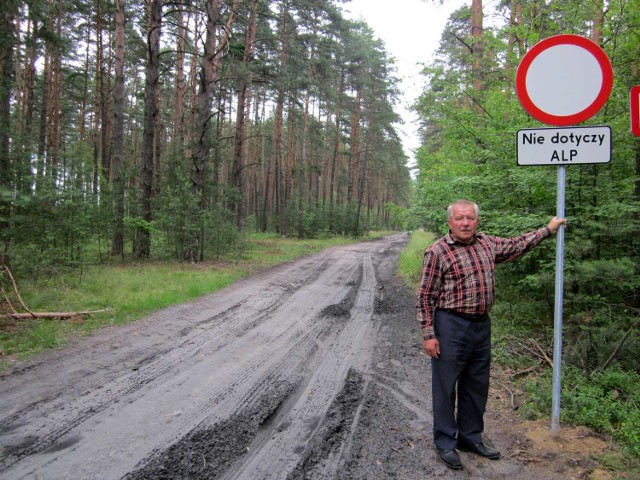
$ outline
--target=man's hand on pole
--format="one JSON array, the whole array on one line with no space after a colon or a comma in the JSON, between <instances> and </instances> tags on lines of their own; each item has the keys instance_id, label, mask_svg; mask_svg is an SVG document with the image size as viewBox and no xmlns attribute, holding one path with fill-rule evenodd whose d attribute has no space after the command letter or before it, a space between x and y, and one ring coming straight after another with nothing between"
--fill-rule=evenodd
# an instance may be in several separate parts
<instances>
[{"instance_id":1,"label":"man's hand on pole","mask_svg":"<svg viewBox=\"0 0 640 480\"><path fill-rule=\"evenodd\" d=\"M564 224L566 229L567 220L568 219L564 218L561 219L557 217L553 217L550 222L549 221L548 227L551 231L551 233L555 235L557 232L560 226Z\"/></svg>"}]
</instances>

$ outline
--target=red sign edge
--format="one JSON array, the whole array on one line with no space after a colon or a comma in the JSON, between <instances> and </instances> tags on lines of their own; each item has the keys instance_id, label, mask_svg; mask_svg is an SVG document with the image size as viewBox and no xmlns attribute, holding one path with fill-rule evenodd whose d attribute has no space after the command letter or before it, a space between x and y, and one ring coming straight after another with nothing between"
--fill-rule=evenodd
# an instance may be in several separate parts
<instances>
[{"instance_id":1,"label":"red sign edge","mask_svg":"<svg viewBox=\"0 0 640 480\"><path fill-rule=\"evenodd\" d=\"M587 38L572 34L561 34L544 39L533 46L525 55L519 65L516 74L516 92L524 109L535 118L544 123L557 126L568 126L585 121L595 115L605 104L611 92L613 85L613 71L610 59L599 45ZM603 79L600 91L593 103L581 112L566 116L560 116L549 114L539 109L529 97L526 87L526 77L529 68L538 55L549 48L560 44L572 44L586 49L595 57L601 68Z\"/></svg>"},{"instance_id":2,"label":"red sign edge","mask_svg":"<svg viewBox=\"0 0 640 480\"><path fill-rule=\"evenodd\" d=\"M630 118L631 128L632 134L636 136L640 136L640 84L631 88L630 93Z\"/></svg>"}]
</instances>

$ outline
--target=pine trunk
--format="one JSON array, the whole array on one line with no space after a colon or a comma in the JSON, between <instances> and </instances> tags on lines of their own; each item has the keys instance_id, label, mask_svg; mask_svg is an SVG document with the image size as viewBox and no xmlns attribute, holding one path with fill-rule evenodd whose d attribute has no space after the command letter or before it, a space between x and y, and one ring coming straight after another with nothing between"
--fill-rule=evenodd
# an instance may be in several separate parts
<instances>
[{"instance_id":1,"label":"pine trunk","mask_svg":"<svg viewBox=\"0 0 640 480\"><path fill-rule=\"evenodd\" d=\"M173 156L176 161L183 154L184 128L184 108L186 100L185 62L186 48L187 28L184 17L184 5L179 2L175 5L176 11L176 19L178 27L178 34L176 40L176 70L175 89L173 107L173 129L172 134Z\"/></svg>"},{"instance_id":2,"label":"pine trunk","mask_svg":"<svg viewBox=\"0 0 640 480\"><path fill-rule=\"evenodd\" d=\"M60 136L60 108L61 86L61 52L59 46L55 45L52 49L51 62L51 85L48 120L47 147L48 152L47 157L48 170L52 179L57 180L57 174L60 161L60 157L59 153L61 141ZM62 8L60 0L53 0L51 4L53 16L52 21L53 30L58 38L61 38Z\"/></svg>"},{"instance_id":3,"label":"pine trunk","mask_svg":"<svg viewBox=\"0 0 640 480\"><path fill-rule=\"evenodd\" d=\"M357 89L353 107L351 126L351 145L348 169L348 177L349 181L347 195L347 203L351 203L354 198L358 196L358 169L360 142L361 101L361 91Z\"/></svg>"},{"instance_id":4,"label":"pine trunk","mask_svg":"<svg viewBox=\"0 0 640 480\"><path fill-rule=\"evenodd\" d=\"M116 9L115 16L116 20L115 45L115 81L113 99L113 107L114 113L113 126L112 157L113 186L114 204L113 234L111 254L116 255L123 255L124 251L124 178L123 174L124 150L124 94L125 88L124 70L125 48L125 0L116 0Z\"/></svg>"},{"instance_id":5,"label":"pine trunk","mask_svg":"<svg viewBox=\"0 0 640 480\"><path fill-rule=\"evenodd\" d=\"M339 84L337 90L338 97L335 115L335 128L336 134L334 141L334 146L331 161L329 187L328 191L330 210L333 211L335 199L337 164L342 141L341 122L341 100L343 95L344 83L344 70L340 76Z\"/></svg>"},{"instance_id":6,"label":"pine trunk","mask_svg":"<svg viewBox=\"0 0 640 480\"><path fill-rule=\"evenodd\" d=\"M285 88L283 84L285 71L287 62L287 43L288 39L287 34L288 24L287 20L288 12L288 3L284 3L283 7L280 36L280 62L281 82L278 89L275 112L274 125L274 139L273 143L274 155L275 178L276 182L275 188L277 209L277 213L279 220L279 232L282 236L287 234L286 209L286 162L284 148L284 114Z\"/></svg>"},{"instance_id":7,"label":"pine trunk","mask_svg":"<svg viewBox=\"0 0 640 480\"><path fill-rule=\"evenodd\" d=\"M93 194L97 201L100 189L99 185L101 176L100 165L101 152L100 133L103 127L100 122L102 118L102 110L103 102L101 102L102 94L104 87L104 79L102 75L104 71L103 64L103 57L104 53L103 42L103 31L102 4L101 0L95 0L95 12L96 26L95 24L96 39L95 84L93 122L91 139L93 152Z\"/></svg>"},{"instance_id":8,"label":"pine trunk","mask_svg":"<svg viewBox=\"0 0 640 480\"><path fill-rule=\"evenodd\" d=\"M249 21L247 26L243 58L243 62L244 72L238 89L236 119L234 146L234 164L232 168L232 181L237 190L237 199L235 203L236 223L238 227L242 232L245 228L246 206L245 178L246 150L244 146L248 136L247 121L248 117L247 106L247 100L252 84L252 75L249 69L249 64L253 56L256 33L256 18L257 0L251 0Z\"/></svg>"},{"instance_id":9,"label":"pine trunk","mask_svg":"<svg viewBox=\"0 0 640 480\"><path fill-rule=\"evenodd\" d=\"M49 109L50 93L52 89L51 81L52 77L51 70L51 57L49 47L45 45L44 61L42 79L42 95L40 109L40 120L38 140L38 148L37 153L38 161L37 174L38 182L45 176L46 172L47 136L47 129Z\"/></svg>"},{"instance_id":10,"label":"pine trunk","mask_svg":"<svg viewBox=\"0 0 640 480\"><path fill-rule=\"evenodd\" d=\"M10 118L12 85L13 55L17 32L16 28L20 3L14 0L9 0L4 6L2 15L3 27L0 31L0 190L7 192L12 190L11 162L10 158L11 130ZM11 204L7 194L0 196L0 249L0 263L9 264L8 254L10 245L9 231L11 212Z\"/></svg>"},{"instance_id":11,"label":"pine trunk","mask_svg":"<svg viewBox=\"0 0 640 480\"><path fill-rule=\"evenodd\" d=\"M149 258L151 250L151 244L150 225L152 221L152 203L154 168L154 153L156 136L157 114L157 100L159 84L160 48L160 40L163 0L150 0L147 12L147 60L145 78L144 119L141 174L140 185L141 189L140 214L143 224L136 230L135 255L140 258Z\"/></svg>"},{"instance_id":12,"label":"pine trunk","mask_svg":"<svg viewBox=\"0 0 640 480\"><path fill-rule=\"evenodd\" d=\"M482 69L482 65L484 49L483 42L483 21L482 0L472 0L472 54L473 58L472 62L473 80L473 89L476 95L484 89L484 81Z\"/></svg>"},{"instance_id":13,"label":"pine trunk","mask_svg":"<svg viewBox=\"0 0 640 480\"><path fill-rule=\"evenodd\" d=\"M602 33L604 22L605 13L604 10L604 0L593 0L594 12L593 22L591 36L591 40L598 45L602 46Z\"/></svg>"},{"instance_id":14,"label":"pine trunk","mask_svg":"<svg viewBox=\"0 0 640 480\"><path fill-rule=\"evenodd\" d=\"M207 23L203 57L201 63L201 68L199 88L196 98L195 111L195 143L192 158L193 162L191 177L192 187L199 200L199 211L196 216L200 217L199 213L205 209L205 168L211 164L211 123L214 94L224 51L228 42L228 36L236 16L237 8L237 0L232 7L230 16L221 36L217 42L218 27L221 17L221 0L209 0L206 5ZM204 250L202 228L200 235L187 245L183 255L184 259L194 262L202 258ZM218 181L214 171L214 182Z\"/></svg>"}]
</instances>

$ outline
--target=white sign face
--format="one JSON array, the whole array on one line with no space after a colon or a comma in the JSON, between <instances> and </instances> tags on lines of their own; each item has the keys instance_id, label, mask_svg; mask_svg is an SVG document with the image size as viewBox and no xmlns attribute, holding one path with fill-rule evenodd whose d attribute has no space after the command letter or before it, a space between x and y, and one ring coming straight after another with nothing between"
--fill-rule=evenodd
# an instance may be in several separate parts
<instances>
[{"instance_id":1,"label":"white sign face","mask_svg":"<svg viewBox=\"0 0 640 480\"><path fill-rule=\"evenodd\" d=\"M582 164L609 163L611 159L611 128L607 126L593 126L591 127L545 128L537 129L522 129L517 132L517 164L523 166L533 166L537 165L552 166Z\"/></svg>"},{"instance_id":2,"label":"white sign face","mask_svg":"<svg viewBox=\"0 0 640 480\"><path fill-rule=\"evenodd\" d=\"M579 46L567 44L548 49L536 57L530 66L526 80L526 88L532 102L541 110L555 116L568 116L586 109L595 101L600 93L603 77L599 63L588 51Z\"/></svg>"}]
</instances>

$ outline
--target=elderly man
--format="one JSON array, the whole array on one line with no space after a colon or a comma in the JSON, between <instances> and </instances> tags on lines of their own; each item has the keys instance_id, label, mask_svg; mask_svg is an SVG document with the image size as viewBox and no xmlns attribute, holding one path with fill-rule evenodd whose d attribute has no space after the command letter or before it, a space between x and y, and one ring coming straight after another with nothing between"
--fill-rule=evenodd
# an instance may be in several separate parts
<instances>
[{"instance_id":1,"label":"elderly man","mask_svg":"<svg viewBox=\"0 0 640 480\"><path fill-rule=\"evenodd\" d=\"M554 217L546 227L512 238L500 238L477 232L480 219L478 205L468 200L459 200L448 207L449 234L437 241L425 251L421 281L417 299L418 319L422 330L424 351L432 360L432 392L434 423L434 442L440 458L451 469L461 469L462 465L456 449L466 449L488 459L499 459L500 452L484 444L482 437L484 426L483 418L488 397L491 349L491 328L488 313L494 302L494 264L516 259L555 233L566 220Z\"/></svg>"}]
</instances>

